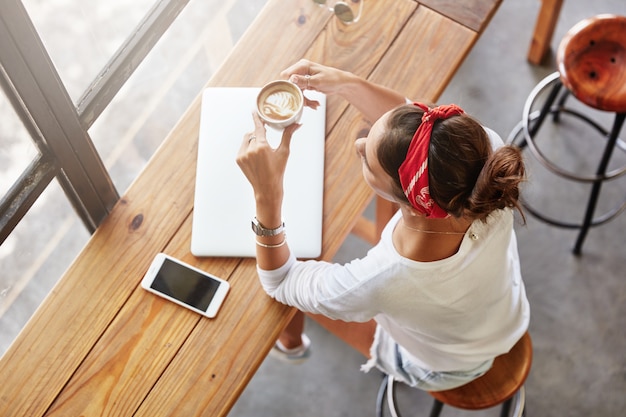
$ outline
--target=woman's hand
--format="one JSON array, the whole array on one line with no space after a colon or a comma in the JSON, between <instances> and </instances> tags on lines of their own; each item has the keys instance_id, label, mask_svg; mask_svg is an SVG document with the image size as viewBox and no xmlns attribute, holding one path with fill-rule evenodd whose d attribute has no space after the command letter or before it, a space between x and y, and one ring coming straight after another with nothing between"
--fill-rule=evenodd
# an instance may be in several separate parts
<instances>
[{"instance_id":1,"label":"woman's hand","mask_svg":"<svg viewBox=\"0 0 626 417\"><path fill-rule=\"evenodd\" d=\"M260 222L267 227L278 226L281 222L281 208L283 196L283 178L289 154L292 135L301 125L293 124L284 129L280 145L274 150L266 140L266 127L255 112L253 118L255 127L253 132L245 134L236 159L237 164L253 187L257 209L257 217Z\"/></svg>"},{"instance_id":2,"label":"woman's hand","mask_svg":"<svg viewBox=\"0 0 626 417\"><path fill-rule=\"evenodd\" d=\"M303 90L311 90L318 91L327 95L338 95L342 97L355 107L372 123L388 111L407 102L405 96L389 88L368 81L352 73L323 65L303 59L281 72L281 76L288 79L299 86ZM319 103L305 100L305 105L316 109Z\"/></svg>"},{"instance_id":3,"label":"woman's hand","mask_svg":"<svg viewBox=\"0 0 626 417\"><path fill-rule=\"evenodd\" d=\"M341 89L345 88L348 80L351 74L332 67L325 66L302 58L300 61L281 72L281 76L296 84L304 91L309 90L318 91L327 95L331 95L340 94ZM319 103L315 101L306 99L305 96L306 105L316 109Z\"/></svg>"}]
</instances>

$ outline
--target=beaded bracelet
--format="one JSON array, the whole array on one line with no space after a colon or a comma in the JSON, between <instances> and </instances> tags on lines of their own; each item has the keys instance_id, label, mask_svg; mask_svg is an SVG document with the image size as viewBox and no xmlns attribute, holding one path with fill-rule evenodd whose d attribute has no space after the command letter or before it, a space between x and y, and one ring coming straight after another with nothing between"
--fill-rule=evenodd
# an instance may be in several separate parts
<instances>
[{"instance_id":1,"label":"beaded bracelet","mask_svg":"<svg viewBox=\"0 0 626 417\"><path fill-rule=\"evenodd\" d=\"M262 243L255 239L257 245L258 245L265 248L277 248L282 246L286 244L286 235L285 235L283 240L280 243L276 244L266 244Z\"/></svg>"}]
</instances>

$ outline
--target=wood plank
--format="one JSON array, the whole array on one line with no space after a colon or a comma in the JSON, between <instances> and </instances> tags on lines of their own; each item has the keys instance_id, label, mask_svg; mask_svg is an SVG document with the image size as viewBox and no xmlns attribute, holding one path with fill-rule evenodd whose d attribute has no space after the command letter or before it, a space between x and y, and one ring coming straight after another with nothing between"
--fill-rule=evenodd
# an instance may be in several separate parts
<instances>
[{"instance_id":1,"label":"wood plank","mask_svg":"<svg viewBox=\"0 0 626 417\"><path fill-rule=\"evenodd\" d=\"M527 56L527 60L534 65L539 65L546 56L549 49L558 20L562 6L564 0L541 0L541 7L538 13L534 29Z\"/></svg>"},{"instance_id":2,"label":"wood plank","mask_svg":"<svg viewBox=\"0 0 626 417\"><path fill-rule=\"evenodd\" d=\"M149 175L140 176L106 219L18 336L0 361L3 382L0 388L0 416L38 416L43 414L131 295L137 286L136 277L143 275L155 253L162 250L191 210L194 189L190 179L194 177L199 113L192 109L181 120L176 130L178 136L186 140L166 142L155 155L146 168ZM177 169L163 169L175 165ZM134 277L127 280L119 277Z\"/></svg>"},{"instance_id":3,"label":"wood plank","mask_svg":"<svg viewBox=\"0 0 626 417\"><path fill-rule=\"evenodd\" d=\"M0 390L0 416L42 415L67 383L67 388L50 409L50 414L69 415L88 413L94 405L113 414L131 412L140 403L139 415L162 415L166 409L187 415L225 415L262 360L261 352L267 352L294 310L270 300L257 282L249 292L251 278L256 280L254 258L238 264L230 279L233 288L217 320L202 319L140 290L138 284L155 253L162 250L225 278L232 274L234 260L196 259L189 254L200 104L199 95L144 170L0 361L3 384ZM294 57L306 55L315 60L358 73L412 95L435 101L477 37L473 32L453 22L436 16L428 9L407 0L394 1L392 14L383 0L371 0L359 25L341 26L332 15L307 0L271 0L208 85L254 86L278 76L278 72L293 62ZM362 120L355 109L342 102L329 102L328 142L333 152L327 152L324 213L323 259L331 260L356 221L354 213L362 213L373 194L362 179L360 164L354 153L352 141L369 130L369 122ZM143 403L152 376L159 374L177 346L180 350ZM250 50L262 57L271 56L271 65L250 66ZM224 361L217 353L221 349L237 351L236 360ZM176 320L177 329L168 329L167 320ZM319 38L315 40L329 18L333 20ZM47 335L65 335L51 341ZM242 345L242 335L251 341ZM165 364L153 366L156 358ZM219 320L222 314L233 320ZM397 36L406 23L406 31Z\"/></svg>"},{"instance_id":4,"label":"wood plank","mask_svg":"<svg viewBox=\"0 0 626 417\"><path fill-rule=\"evenodd\" d=\"M369 76L394 40L403 29L406 22L417 8L416 3L410 0L395 0L391 2L382 0L368 0L364 7L363 15L356 25L345 26L334 19L306 53L304 57L312 61L342 69L365 78ZM347 102L338 96L329 96L327 104L327 126L332 128L348 106Z\"/></svg>"},{"instance_id":5,"label":"wood plank","mask_svg":"<svg viewBox=\"0 0 626 417\"><path fill-rule=\"evenodd\" d=\"M502 0L465 0L461 2L457 0L415 0L420 3L457 22L467 27L476 32L481 33L487 25L499 6Z\"/></svg>"},{"instance_id":6,"label":"wood plank","mask_svg":"<svg viewBox=\"0 0 626 417\"><path fill-rule=\"evenodd\" d=\"M460 66L479 36L472 31L456 24L427 8L420 7L406 29L392 47L371 78L375 82L383 84L404 92L410 97L430 102L436 102ZM376 217L375 224L359 218L355 232L368 242L373 243L378 241L383 228L397 209L396 205L377 197L376 204ZM411 34L421 29L425 35L415 39ZM407 63L402 66L398 62Z\"/></svg>"},{"instance_id":7,"label":"wood plank","mask_svg":"<svg viewBox=\"0 0 626 417\"><path fill-rule=\"evenodd\" d=\"M324 226L323 230L322 259L331 261L359 219L353 213L363 213L374 193L363 181L360 163L354 152L354 141L358 138L367 135L372 121L363 120L361 114L340 97L332 96L328 98L327 113L327 147L332 147L334 151L326 154L325 164L324 207ZM380 61L388 52L389 45L393 43L416 10L416 4L412 1L393 1L395 2L377 1L368 2L363 16L357 25L346 26L334 21L329 27L315 42L305 56L308 59L345 70L366 78L373 72ZM340 126L335 126L339 117L344 118Z\"/></svg>"},{"instance_id":8,"label":"wood plank","mask_svg":"<svg viewBox=\"0 0 626 417\"><path fill-rule=\"evenodd\" d=\"M268 299L259 285L255 299L246 301L249 309L259 309L259 313L252 313L246 320L262 317L274 323L267 327L267 321L263 321L254 326L245 328L249 333L245 334L230 332L232 339L222 340L222 350L237 350L237 362L227 363L215 355L182 355L180 361L176 358L159 381L136 415L153 415L158 411L184 410L184 415L198 415L217 416L227 414L239 393L246 385L253 372L261 363L258 352L268 352L282 327L275 324L279 320L286 324L293 310L273 302L267 305L258 301ZM184 347L192 351L202 350L204 328L197 327ZM256 279L253 260L248 266L252 269L245 274L243 264L235 274L245 280ZM339 135L344 137L345 151L333 148L335 153L354 155L352 141L345 140L345 135ZM341 243L323 248L324 257L332 258ZM355 43L365 50L371 50L371 44L366 40L361 40ZM343 28L332 29L324 31L323 37L329 42L328 37L335 30L343 30ZM362 212L363 204L359 204L355 210L350 212L350 217L354 217L354 213ZM340 170L331 168L327 175L332 172L334 176L341 175ZM371 190L367 189L365 198L359 199L365 202L371 195ZM215 373L225 366L229 367L227 372ZM357 31L371 31L371 26L366 26ZM362 124L359 117L349 119ZM409 2L403 2L410 7L408 13L414 8ZM346 59L345 52L337 55L342 59ZM286 310L276 312L277 305ZM335 108L336 119L341 113ZM247 340L246 346L242 346L241 340ZM360 63L351 61L351 65L360 65ZM317 42L312 49L320 48ZM380 56L384 53L384 49L380 48ZM327 60L326 64L335 65ZM369 67L374 68L375 61ZM360 168L356 179L360 177ZM333 115L333 109L328 112ZM220 334L224 330L217 330Z\"/></svg>"},{"instance_id":9,"label":"wood plank","mask_svg":"<svg viewBox=\"0 0 626 417\"><path fill-rule=\"evenodd\" d=\"M120 312L87 356L48 411L47 416L98 415L132 415L188 337L201 320L210 320L145 291L138 285L144 274L126 277L137 285L135 290ZM191 226L191 216L188 216L183 226L164 251L216 275L228 279L241 260L235 258L216 258L211 261L200 262L189 254Z\"/></svg>"},{"instance_id":10,"label":"wood plank","mask_svg":"<svg viewBox=\"0 0 626 417\"><path fill-rule=\"evenodd\" d=\"M373 196L373 192L363 179L361 162L354 149L354 141L363 134L358 133L369 128L369 123L361 118L361 114L353 107L348 107L342 121L335 128L327 138L327 144L335 150L332 155L326 154L325 167L323 241L323 259L329 261L333 258L327 255L337 253L347 236L351 232ZM327 200L334 203L326 204Z\"/></svg>"},{"instance_id":11,"label":"wood plank","mask_svg":"<svg viewBox=\"0 0 626 417\"><path fill-rule=\"evenodd\" d=\"M105 278L128 275L136 277L142 276L155 253L162 250L192 209L196 166L200 103L199 95L139 177L102 225L38 311L0 361L3 371L7 376L0 395L0 416L42 415L52 402L136 287L137 280L123 281ZM274 0L262 11L280 31L281 36L291 40L289 47L272 53L274 66L260 65L257 69L240 64L249 61L249 51L262 45L275 46L275 38L256 36L254 31L248 31L244 36L236 54L230 58L210 84L225 85L225 79L237 80L236 85L259 85L276 76L279 70L292 63L294 53L301 56L309 45L305 39L313 39L332 15L320 14L300 24L296 16L285 11L303 9L296 6L304 0L292 0L293 8L285 7L285 1ZM39 336L48 334L70 334L52 343L39 341ZM265 32L257 21L253 26L261 33ZM67 300L77 300L68 305ZM258 56L267 56L260 51Z\"/></svg>"},{"instance_id":12,"label":"wood plank","mask_svg":"<svg viewBox=\"0 0 626 417\"><path fill-rule=\"evenodd\" d=\"M139 416L172 415L217 417L226 415L258 367L280 333L281 325L288 322L294 310L270 299L261 288L260 284L249 285L250 280L256 280L255 259L246 259L231 278L232 291L220 314L229 317L229 320L202 320L186 342L135 415ZM228 357L219 354L219 352L232 352ZM242 286L246 291L236 290Z\"/></svg>"},{"instance_id":13,"label":"wood plank","mask_svg":"<svg viewBox=\"0 0 626 417\"><path fill-rule=\"evenodd\" d=\"M180 365L191 375L181 378L179 371L173 375L172 384L164 389L171 394L154 396L156 402L147 408L147 415L162 415L164 409L171 409L169 415L196 415L197 410L204 408L204 402L211 398L211 407L230 408L249 379L241 376L254 374L264 356L258 354L269 350L281 327L280 323L286 324L293 313L290 308L275 302L266 295L259 284L254 286L255 291L249 291L251 279L256 280L255 261L249 258L230 281L233 288L216 319L207 319L138 288L113 324L86 359L47 415L56 416L101 414L106 415L133 415L162 373L172 360L176 362L185 348L186 340L199 345L192 347L194 354L188 354L191 360ZM193 261L189 251L191 224L190 218L165 251L188 262ZM215 269L216 259L202 259L196 265L205 270ZM226 269L233 268L240 260L232 258L217 259ZM183 404L170 404L172 392L179 390L183 396ZM237 351L236 359L228 363L220 353L224 350ZM200 365L206 366L207 372L198 372ZM241 340L250 341L242 349ZM217 415L212 411L205 415Z\"/></svg>"},{"instance_id":14,"label":"wood plank","mask_svg":"<svg viewBox=\"0 0 626 417\"><path fill-rule=\"evenodd\" d=\"M456 72L478 38L478 34L469 29L439 15L426 7L419 7L406 28L392 46L370 78L373 82L380 83L403 92L410 98L436 102Z\"/></svg>"},{"instance_id":15,"label":"wood plank","mask_svg":"<svg viewBox=\"0 0 626 417\"><path fill-rule=\"evenodd\" d=\"M373 246L379 241L380 235L377 230L377 224L374 222L369 220L365 217L361 216L357 221L353 228L351 229L351 233L356 236ZM378 202L379 198L377 198L377 206Z\"/></svg>"},{"instance_id":16,"label":"wood plank","mask_svg":"<svg viewBox=\"0 0 626 417\"><path fill-rule=\"evenodd\" d=\"M269 81L279 77L280 71L294 63L294 57L302 57L327 23L334 15L317 6L310 0L269 0L226 59L209 81L209 86L233 87L246 87L261 86ZM256 59L250 60L252 54Z\"/></svg>"},{"instance_id":17,"label":"wood plank","mask_svg":"<svg viewBox=\"0 0 626 417\"><path fill-rule=\"evenodd\" d=\"M396 40L369 78L373 81L406 93L408 97L419 99L429 102L436 102L451 79L478 38L478 34L467 28L440 15L426 7L419 7L407 24L406 28ZM356 204L348 198L343 198L337 194L348 189L357 196L362 196L370 190L360 177L360 164L355 160L350 164L345 161L327 161L327 165L334 164L329 169L342 169L342 183L326 183L325 192L332 201L340 201L340 204ZM334 219L340 214L331 212L325 226L336 235L332 237L342 242L345 237L341 234L346 232L345 226L349 227L348 232L353 229L354 223L342 224ZM377 220L377 231L387 219L380 216ZM359 116L355 113L345 118ZM370 241L377 238L369 236ZM423 34L416 37L414 33ZM350 176L358 175L359 179ZM387 210L387 217L391 213ZM346 172L350 169L351 173Z\"/></svg>"}]
</instances>

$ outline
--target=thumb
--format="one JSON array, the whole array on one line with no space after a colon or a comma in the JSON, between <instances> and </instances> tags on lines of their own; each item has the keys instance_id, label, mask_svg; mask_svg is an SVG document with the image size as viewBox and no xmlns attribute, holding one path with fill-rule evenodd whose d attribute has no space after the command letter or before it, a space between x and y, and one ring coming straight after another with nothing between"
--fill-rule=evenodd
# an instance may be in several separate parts
<instances>
[{"instance_id":1,"label":"thumb","mask_svg":"<svg viewBox=\"0 0 626 417\"><path fill-rule=\"evenodd\" d=\"M299 129L303 125L295 123L286 127L283 131L280 146L279 144L278 150L284 152L289 152L291 140L294 132Z\"/></svg>"}]
</instances>

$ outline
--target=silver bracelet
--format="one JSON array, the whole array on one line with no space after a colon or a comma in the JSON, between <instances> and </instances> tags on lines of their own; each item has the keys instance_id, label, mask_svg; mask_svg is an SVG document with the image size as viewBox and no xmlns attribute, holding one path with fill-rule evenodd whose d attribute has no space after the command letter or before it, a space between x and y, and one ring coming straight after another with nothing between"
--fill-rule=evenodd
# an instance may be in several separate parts
<instances>
[{"instance_id":1,"label":"silver bracelet","mask_svg":"<svg viewBox=\"0 0 626 417\"><path fill-rule=\"evenodd\" d=\"M255 240L257 245L258 245L265 248L277 248L282 246L286 244L286 235L284 235L284 237L282 241L280 243L276 244L265 244L261 242L259 242L256 238Z\"/></svg>"}]
</instances>

